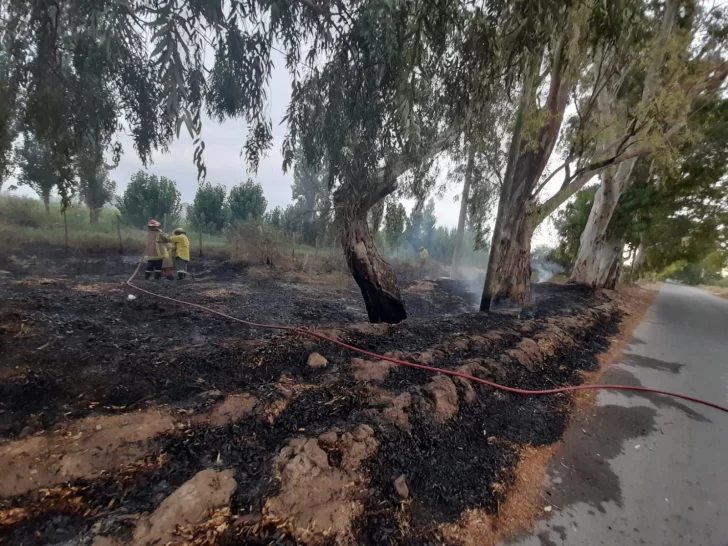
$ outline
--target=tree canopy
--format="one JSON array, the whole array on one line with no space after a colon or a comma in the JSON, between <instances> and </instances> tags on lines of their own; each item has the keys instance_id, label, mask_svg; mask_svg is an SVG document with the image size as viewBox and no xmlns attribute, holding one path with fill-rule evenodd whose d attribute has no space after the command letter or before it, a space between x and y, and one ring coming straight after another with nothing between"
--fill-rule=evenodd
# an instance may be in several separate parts
<instances>
[{"instance_id":1,"label":"tree canopy","mask_svg":"<svg viewBox=\"0 0 728 546\"><path fill-rule=\"evenodd\" d=\"M223 228L228 218L228 212L226 204L226 187L220 184L214 185L208 181L199 185L192 204L188 209L187 214L187 218L192 228L198 231L213 233L219 233Z\"/></svg>"},{"instance_id":2,"label":"tree canopy","mask_svg":"<svg viewBox=\"0 0 728 546\"><path fill-rule=\"evenodd\" d=\"M116 198L116 205L126 223L143 229L151 218L161 222L166 218L169 225L164 228L169 229L171 224L176 224L180 218L182 210L181 201L181 196L174 181L165 177L159 177L141 170L131 176L131 180L122 196Z\"/></svg>"},{"instance_id":3,"label":"tree canopy","mask_svg":"<svg viewBox=\"0 0 728 546\"><path fill-rule=\"evenodd\" d=\"M227 199L227 206L231 219L240 221L253 220L257 220L263 217L267 207L267 202L261 185L249 179L246 182L233 186Z\"/></svg>"}]
</instances>

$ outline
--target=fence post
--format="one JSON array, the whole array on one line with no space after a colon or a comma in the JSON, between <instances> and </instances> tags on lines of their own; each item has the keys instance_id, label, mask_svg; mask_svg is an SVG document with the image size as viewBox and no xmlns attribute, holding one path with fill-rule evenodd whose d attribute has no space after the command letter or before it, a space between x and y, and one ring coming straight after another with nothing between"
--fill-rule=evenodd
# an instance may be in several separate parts
<instances>
[{"instance_id":1,"label":"fence post","mask_svg":"<svg viewBox=\"0 0 728 546\"><path fill-rule=\"evenodd\" d=\"M202 239L203 241L202 233L204 228L205 222L205 214L201 212L200 216L199 221L200 219L199 226L199 257L202 258L203 256L203 246Z\"/></svg>"},{"instance_id":2,"label":"fence post","mask_svg":"<svg viewBox=\"0 0 728 546\"><path fill-rule=\"evenodd\" d=\"M64 208L62 212L64 220L64 236L65 252L67 253L69 252L69 248L68 227L66 209Z\"/></svg>"},{"instance_id":3,"label":"fence post","mask_svg":"<svg viewBox=\"0 0 728 546\"><path fill-rule=\"evenodd\" d=\"M119 254L123 256L123 246L121 233L120 224L120 216L116 214L116 223L118 239L119 247Z\"/></svg>"}]
</instances>

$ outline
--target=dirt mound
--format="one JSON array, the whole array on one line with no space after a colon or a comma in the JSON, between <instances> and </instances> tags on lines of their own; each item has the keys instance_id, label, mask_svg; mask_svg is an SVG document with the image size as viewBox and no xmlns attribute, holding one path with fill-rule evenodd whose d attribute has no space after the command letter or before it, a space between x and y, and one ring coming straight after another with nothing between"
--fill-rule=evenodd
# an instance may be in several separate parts
<instances>
[{"instance_id":1,"label":"dirt mound","mask_svg":"<svg viewBox=\"0 0 728 546\"><path fill-rule=\"evenodd\" d=\"M274 467L280 476L280 494L268 500L265 509L268 515L281 518L292 518L298 530L297 534L305 544L321 543L325 537L334 537L338 540L345 540L351 537L352 520L363 512L362 499L365 485L365 479L356 472L364 461L376 453L378 446L371 427L363 425L353 431L338 434L336 430L328 432L317 438L294 438L282 449L274 461ZM339 464L330 464L330 459L338 459Z\"/></svg>"},{"instance_id":2,"label":"dirt mound","mask_svg":"<svg viewBox=\"0 0 728 546\"><path fill-rule=\"evenodd\" d=\"M231 470L219 471L208 469L198 473L164 500L150 516L140 519L134 532L132 542L133 546L148 546L159 544L170 546L184 542L175 538L175 532L179 527L199 524L204 521L209 513L228 505L237 484L233 476L235 472Z\"/></svg>"},{"instance_id":3,"label":"dirt mound","mask_svg":"<svg viewBox=\"0 0 728 546\"><path fill-rule=\"evenodd\" d=\"M142 458L147 452L145 441L173 428L173 420L170 415L155 411L84 419L52 435L36 436L0 446L0 473L4 477L0 484L0 496L10 496L22 494L33 489L55 485L79 478L89 478Z\"/></svg>"}]
</instances>

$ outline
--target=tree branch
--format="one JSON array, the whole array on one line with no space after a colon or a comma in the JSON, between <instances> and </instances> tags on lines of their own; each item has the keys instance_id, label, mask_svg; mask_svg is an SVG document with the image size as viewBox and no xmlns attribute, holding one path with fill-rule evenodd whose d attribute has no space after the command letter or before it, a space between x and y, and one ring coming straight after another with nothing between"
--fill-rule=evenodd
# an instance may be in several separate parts
<instances>
[{"instance_id":1,"label":"tree branch","mask_svg":"<svg viewBox=\"0 0 728 546\"><path fill-rule=\"evenodd\" d=\"M607 167L601 167L601 168L583 173L575 177L568 185L564 186L553 196L543 203L535 205L528 213L534 217L534 226L537 226L558 208L562 204L573 195L580 190L596 175Z\"/></svg>"},{"instance_id":2,"label":"tree branch","mask_svg":"<svg viewBox=\"0 0 728 546\"><path fill-rule=\"evenodd\" d=\"M532 198L538 195L553 177L561 171L562 169L567 168L568 163L568 159L550 174L532 193L531 196Z\"/></svg>"}]
</instances>

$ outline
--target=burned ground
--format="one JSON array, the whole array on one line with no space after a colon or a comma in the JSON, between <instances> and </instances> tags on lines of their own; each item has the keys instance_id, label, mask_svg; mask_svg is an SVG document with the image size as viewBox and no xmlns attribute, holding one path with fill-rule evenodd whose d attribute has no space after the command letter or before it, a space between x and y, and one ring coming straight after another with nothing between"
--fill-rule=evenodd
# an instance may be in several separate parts
<instances>
[{"instance_id":1,"label":"burned ground","mask_svg":"<svg viewBox=\"0 0 728 546\"><path fill-rule=\"evenodd\" d=\"M522 446L552 444L562 436L572 405L570 396L522 397L411 368L383 366L380 378L363 378L357 370L382 363L353 361L362 355L297 334L279 334L242 325L136 293L122 285L137 261L118 256L60 256L57 249L37 248L8 258L0 289L0 454L0 471L14 476L33 471L30 482L21 476L0 486L0 537L10 544L90 543L96 534L130 541L137 515L154 510L165 497L204 468L233 469L237 485L218 542L242 544L352 542L363 544L440 544L439 525L456 522L464 510L478 508L493 514L509 489ZM620 315L606 296L581 287L538 286L536 306L519 315L469 313L476 301L465 286L449 281L418 282L408 270L402 284L411 319L396 326L361 325L366 315L355 285L292 281L274 271L264 279L245 266L211 260L194 265L195 278L184 284L147 283L155 291L210 306L251 321L308 326L366 350L472 374L508 385L534 389L581 383L581 371L596 369L596 355L606 348ZM312 515L290 506L287 494L325 478L329 484L347 482L347 489L333 489ZM146 438L136 429L128 443L101 443L96 437L122 419L156 424ZM335 523L329 532L299 533L307 518L327 516ZM292 477L283 454L287 448L298 463L314 462L314 473ZM316 351L328 360L324 368L308 367L306 358ZM408 495L403 497L393 486L399 475L406 480ZM360 432L365 424L372 430L365 454ZM331 506L356 506L345 515Z\"/></svg>"}]
</instances>

